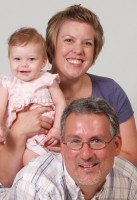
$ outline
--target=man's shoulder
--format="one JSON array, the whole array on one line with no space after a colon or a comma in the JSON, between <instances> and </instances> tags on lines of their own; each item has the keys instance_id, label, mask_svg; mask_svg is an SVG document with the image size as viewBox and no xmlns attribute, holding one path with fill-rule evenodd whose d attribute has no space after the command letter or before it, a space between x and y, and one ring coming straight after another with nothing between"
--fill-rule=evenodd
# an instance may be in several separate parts
<instances>
[{"instance_id":1,"label":"man's shoulder","mask_svg":"<svg viewBox=\"0 0 137 200\"><path fill-rule=\"evenodd\" d=\"M115 172L115 173L119 174L119 175L124 177L128 180L132 181L133 183L137 184L137 169L132 163L125 159L121 157L116 157L114 162L114 166L113 168Z\"/></svg>"},{"instance_id":2,"label":"man's shoulder","mask_svg":"<svg viewBox=\"0 0 137 200\"><path fill-rule=\"evenodd\" d=\"M64 166L62 160L61 154L57 154L49 152L42 156L40 156L32 161L20 171L17 175L11 188L10 189L2 188L1 187L0 198L5 197L2 199L12 199L16 196L17 199L26 199L56 199L61 199L62 194L65 200L66 193L64 191L64 186L62 190L62 185L64 184L63 180Z\"/></svg>"},{"instance_id":3,"label":"man's shoulder","mask_svg":"<svg viewBox=\"0 0 137 200\"><path fill-rule=\"evenodd\" d=\"M31 182L35 184L39 181L37 180L41 180L46 177L47 177L52 180L54 178L56 178L56 175L59 175L63 169L62 158L61 154L53 153L49 152L44 155L40 156L32 161L30 161L28 165L23 168L19 173L17 177L18 181L20 179L22 179L27 182L27 181ZM43 175L44 173L44 177Z\"/></svg>"},{"instance_id":4,"label":"man's shoulder","mask_svg":"<svg viewBox=\"0 0 137 200\"><path fill-rule=\"evenodd\" d=\"M107 175L106 180L102 189L99 193L98 196L102 198L100 199L137 199L137 186L136 188L137 182L137 169L133 164L121 157L116 157L114 163L113 167L110 173Z\"/></svg>"}]
</instances>

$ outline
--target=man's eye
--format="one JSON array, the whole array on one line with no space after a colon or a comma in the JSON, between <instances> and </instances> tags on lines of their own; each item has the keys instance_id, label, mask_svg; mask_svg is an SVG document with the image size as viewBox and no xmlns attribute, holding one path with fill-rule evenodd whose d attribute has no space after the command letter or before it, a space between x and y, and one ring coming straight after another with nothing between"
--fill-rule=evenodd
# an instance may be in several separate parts
<instances>
[{"instance_id":1,"label":"man's eye","mask_svg":"<svg viewBox=\"0 0 137 200\"><path fill-rule=\"evenodd\" d=\"M79 140L73 140L69 142L72 144L78 144L82 142Z\"/></svg>"},{"instance_id":2,"label":"man's eye","mask_svg":"<svg viewBox=\"0 0 137 200\"><path fill-rule=\"evenodd\" d=\"M98 138L91 140L90 144L91 142L92 144L95 143L93 144L103 143L103 140L99 138Z\"/></svg>"}]
</instances>

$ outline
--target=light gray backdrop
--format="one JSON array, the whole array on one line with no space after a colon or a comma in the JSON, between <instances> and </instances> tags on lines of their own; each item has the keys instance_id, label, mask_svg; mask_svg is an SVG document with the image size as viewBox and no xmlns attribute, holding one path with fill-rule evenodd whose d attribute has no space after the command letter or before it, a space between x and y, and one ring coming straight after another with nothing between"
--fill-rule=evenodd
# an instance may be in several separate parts
<instances>
[{"instance_id":1,"label":"light gray backdrop","mask_svg":"<svg viewBox=\"0 0 137 200\"><path fill-rule=\"evenodd\" d=\"M71 5L76 4L81 4L95 12L98 16L103 26L105 34L105 44L101 53L98 59L95 64L89 71L92 73L113 78L121 85L126 92L132 104L135 114L135 118L137 123L137 11L137 0L70 0L21 0L11 0L13 1L5 0L1 0L0 5L0 73L5 74L10 74L9 65L7 57L7 40L10 35L17 29L23 26L29 26L34 27L44 35L48 20L54 13Z\"/></svg>"}]
</instances>

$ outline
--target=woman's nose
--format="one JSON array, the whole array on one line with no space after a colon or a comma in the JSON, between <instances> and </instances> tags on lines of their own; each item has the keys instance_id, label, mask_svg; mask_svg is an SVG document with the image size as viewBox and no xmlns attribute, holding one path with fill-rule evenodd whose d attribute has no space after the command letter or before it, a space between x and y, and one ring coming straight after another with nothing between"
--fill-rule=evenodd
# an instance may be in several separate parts
<instances>
[{"instance_id":1,"label":"woman's nose","mask_svg":"<svg viewBox=\"0 0 137 200\"><path fill-rule=\"evenodd\" d=\"M73 46L73 52L77 53L78 54L82 54L83 52L83 47L81 43L75 43Z\"/></svg>"}]
</instances>

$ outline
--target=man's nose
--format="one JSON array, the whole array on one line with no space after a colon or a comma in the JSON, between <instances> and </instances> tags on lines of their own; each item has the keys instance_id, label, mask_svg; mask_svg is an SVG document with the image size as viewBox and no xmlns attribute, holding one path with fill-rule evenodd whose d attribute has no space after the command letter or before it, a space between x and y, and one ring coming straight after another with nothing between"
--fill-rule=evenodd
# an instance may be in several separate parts
<instances>
[{"instance_id":1,"label":"man's nose","mask_svg":"<svg viewBox=\"0 0 137 200\"><path fill-rule=\"evenodd\" d=\"M91 157L92 155L93 157L94 151L94 150L89 147L89 144L85 143L84 143L82 148L80 149L80 153L83 159L87 159Z\"/></svg>"}]
</instances>

